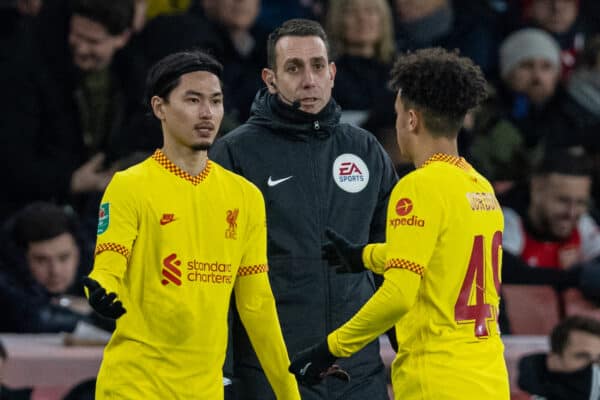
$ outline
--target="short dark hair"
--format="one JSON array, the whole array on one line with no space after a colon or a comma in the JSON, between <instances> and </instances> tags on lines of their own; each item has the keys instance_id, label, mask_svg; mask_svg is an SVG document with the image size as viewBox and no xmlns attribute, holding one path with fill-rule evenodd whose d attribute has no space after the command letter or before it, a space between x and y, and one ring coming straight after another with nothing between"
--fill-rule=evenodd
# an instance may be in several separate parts
<instances>
[{"instance_id":1,"label":"short dark hair","mask_svg":"<svg viewBox=\"0 0 600 400\"><path fill-rule=\"evenodd\" d=\"M104 26L111 35L119 35L132 27L135 7L134 0L71 0L71 8L72 14L76 14L94 21Z\"/></svg>"},{"instance_id":2,"label":"short dark hair","mask_svg":"<svg viewBox=\"0 0 600 400\"><path fill-rule=\"evenodd\" d=\"M274 70L276 66L276 53L275 48L277 43L282 37L289 36L305 37L308 36L316 36L322 39L325 45L328 59L330 59L330 46L329 41L324 29L318 22L312 20L296 18L288 20L271 32L268 37L267 44L267 55L268 67Z\"/></svg>"},{"instance_id":3,"label":"short dark hair","mask_svg":"<svg viewBox=\"0 0 600 400\"><path fill-rule=\"evenodd\" d=\"M13 231L13 237L16 245L23 249L27 249L30 243L52 239L65 233L71 233L75 238L78 227L78 224L75 216L57 205L45 202L36 202L28 205L18 212L14 220Z\"/></svg>"},{"instance_id":4,"label":"short dark hair","mask_svg":"<svg viewBox=\"0 0 600 400\"><path fill-rule=\"evenodd\" d=\"M591 159L582 148L577 147L575 148L563 148L547 149L544 153L539 162L533 167L533 176L543 176L551 174L556 174L576 176L592 176L593 164Z\"/></svg>"},{"instance_id":5,"label":"short dark hair","mask_svg":"<svg viewBox=\"0 0 600 400\"><path fill-rule=\"evenodd\" d=\"M396 91L400 91L401 99L406 106L418 109L424 116L424 125L432 134L451 137L456 136L462 125L466 113L480 104L487 96L486 81L480 68L473 63L469 58L459 56L458 51L451 52L441 48L426 48L400 55L394 64L391 74L390 87Z\"/></svg>"},{"instance_id":6,"label":"short dark hair","mask_svg":"<svg viewBox=\"0 0 600 400\"><path fill-rule=\"evenodd\" d=\"M600 320L588 317L580 316L572 316L566 318L556 325L552 331L550 338L551 353L562 355L567 346L571 332L576 331L580 331L600 337Z\"/></svg>"},{"instance_id":7,"label":"short dark hair","mask_svg":"<svg viewBox=\"0 0 600 400\"><path fill-rule=\"evenodd\" d=\"M146 83L145 104L150 105L153 96L158 96L168 101L168 97L172 90L180 83L180 79L183 74L195 71L206 71L212 73L218 77L220 82L222 77L223 67L214 57L200 50L188 50L170 54L160 60L153 65L148 73Z\"/></svg>"}]
</instances>

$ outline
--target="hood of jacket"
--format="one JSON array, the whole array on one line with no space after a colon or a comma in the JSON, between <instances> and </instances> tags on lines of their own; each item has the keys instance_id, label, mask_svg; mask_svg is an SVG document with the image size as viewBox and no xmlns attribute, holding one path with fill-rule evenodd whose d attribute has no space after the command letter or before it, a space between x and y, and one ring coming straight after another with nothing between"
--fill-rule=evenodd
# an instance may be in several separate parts
<instances>
[{"instance_id":1,"label":"hood of jacket","mask_svg":"<svg viewBox=\"0 0 600 400\"><path fill-rule=\"evenodd\" d=\"M262 88L257 92L251 108L251 114L247 123L264 127L302 139L303 137L314 136L323 138L329 136L333 131L335 127L339 123L341 115L341 109L332 97L325 107L318 114L307 113L290 105L286 104L279 99L277 95L269 93L266 88Z\"/></svg>"}]
</instances>

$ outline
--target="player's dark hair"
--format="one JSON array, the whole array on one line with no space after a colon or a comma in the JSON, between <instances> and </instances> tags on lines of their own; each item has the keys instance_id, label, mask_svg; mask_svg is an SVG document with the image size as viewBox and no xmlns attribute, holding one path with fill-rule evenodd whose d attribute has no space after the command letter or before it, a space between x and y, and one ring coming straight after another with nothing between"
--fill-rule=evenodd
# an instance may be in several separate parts
<instances>
[{"instance_id":1,"label":"player's dark hair","mask_svg":"<svg viewBox=\"0 0 600 400\"><path fill-rule=\"evenodd\" d=\"M152 96L159 96L168 102L168 97L172 90L179 85L181 76L184 74L195 71L207 71L217 76L221 82L223 67L215 58L204 52L199 50L190 50L173 53L163 58L153 65L148 73L146 83L145 104L150 105Z\"/></svg>"},{"instance_id":2,"label":"player's dark hair","mask_svg":"<svg viewBox=\"0 0 600 400\"><path fill-rule=\"evenodd\" d=\"M600 321L592 318L581 316L571 316L573 317L568 317L555 326L550 337L550 341L551 351L556 354L562 354L566 348L569 340L570 334L574 331L580 331L600 337Z\"/></svg>"},{"instance_id":3,"label":"player's dark hair","mask_svg":"<svg viewBox=\"0 0 600 400\"><path fill-rule=\"evenodd\" d=\"M580 148L572 148L570 149L555 149L547 150L539 162L534 166L533 173L534 176L543 176L551 174L556 174L576 176L592 176L593 164L589 156Z\"/></svg>"},{"instance_id":4,"label":"player's dark hair","mask_svg":"<svg viewBox=\"0 0 600 400\"><path fill-rule=\"evenodd\" d=\"M131 27L133 23L134 11L134 0L71 0L71 10L72 14L76 14L94 21L104 26L111 35L117 35L122 33Z\"/></svg>"},{"instance_id":5,"label":"player's dark hair","mask_svg":"<svg viewBox=\"0 0 600 400\"><path fill-rule=\"evenodd\" d=\"M330 44L326 33L322 26L316 21L305 19L291 19L286 21L269 34L267 42L267 55L268 67L274 70L276 69L276 52L275 48L277 43L282 37L289 36L303 37L310 36L316 36L322 39L325 45L328 59L330 59Z\"/></svg>"},{"instance_id":6,"label":"player's dark hair","mask_svg":"<svg viewBox=\"0 0 600 400\"><path fill-rule=\"evenodd\" d=\"M64 209L54 204L45 202L36 202L28 205L17 213L15 217L12 232L15 243L19 248L27 249L30 243L52 239L65 233L71 233L75 238L78 230L78 225L76 217Z\"/></svg>"},{"instance_id":7,"label":"player's dark hair","mask_svg":"<svg viewBox=\"0 0 600 400\"><path fill-rule=\"evenodd\" d=\"M462 125L466 113L480 104L487 96L486 81L479 67L474 64L469 58L459 56L458 51L451 52L441 48L427 48L413 52L409 52L399 56L392 69L390 85L393 90L400 91L400 97L405 107L417 109L423 114L425 127L434 135L451 137L455 137Z\"/></svg>"}]
</instances>

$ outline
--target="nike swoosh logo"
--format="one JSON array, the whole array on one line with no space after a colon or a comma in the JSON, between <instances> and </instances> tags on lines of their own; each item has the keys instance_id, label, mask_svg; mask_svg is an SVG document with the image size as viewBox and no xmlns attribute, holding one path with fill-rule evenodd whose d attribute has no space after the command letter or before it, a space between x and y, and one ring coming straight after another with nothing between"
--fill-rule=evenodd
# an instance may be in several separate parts
<instances>
[{"instance_id":1,"label":"nike swoosh logo","mask_svg":"<svg viewBox=\"0 0 600 400\"><path fill-rule=\"evenodd\" d=\"M294 177L292 176L290 176L283 178L275 180L274 181L270 175L267 183L269 187L272 187L284 182L292 178Z\"/></svg>"},{"instance_id":2,"label":"nike swoosh logo","mask_svg":"<svg viewBox=\"0 0 600 400\"><path fill-rule=\"evenodd\" d=\"M308 369L312 364L312 362L308 362L304 367L300 369L299 374L303 376L305 375Z\"/></svg>"},{"instance_id":3,"label":"nike swoosh logo","mask_svg":"<svg viewBox=\"0 0 600 400\"><path fill-rule=\"evenodd\" d=\"M164 219L164 218L160 220L160 225L164 225L168 224L177 220L176 218L168 219Z\"/></svg>"}]
</instances>

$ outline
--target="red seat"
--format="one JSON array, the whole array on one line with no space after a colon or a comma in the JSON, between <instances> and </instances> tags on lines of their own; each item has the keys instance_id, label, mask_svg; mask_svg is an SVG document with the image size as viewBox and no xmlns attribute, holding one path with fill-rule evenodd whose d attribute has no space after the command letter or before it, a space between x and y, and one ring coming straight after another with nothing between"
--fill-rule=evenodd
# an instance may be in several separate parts
<instances>
[{"instance_id":1,"label":"red seat","mask_svg":"<svg viewBox=\"0 0 600 400\"><path fill-rule=\"evenodd\" d=\"M512 285L506 284L502 286L502 294L505 306L504 310L510 324L511 334L518 335L548 335L561 318L561 310L559 297L555 290L550 286L544 285Z\"/></svg>"},{"instance_id":2,"label":"red seat","mask_svg":"<svg viewBox=\"0 0 600 400\"><path fill-rule=\"evenodd\" d=\"M585 299L581 292L576 288L565 290L562 294L562 298L564 306L565 316L580 315L593 318L600 320L600 307Z\"/></svg>"}]
</instances>

